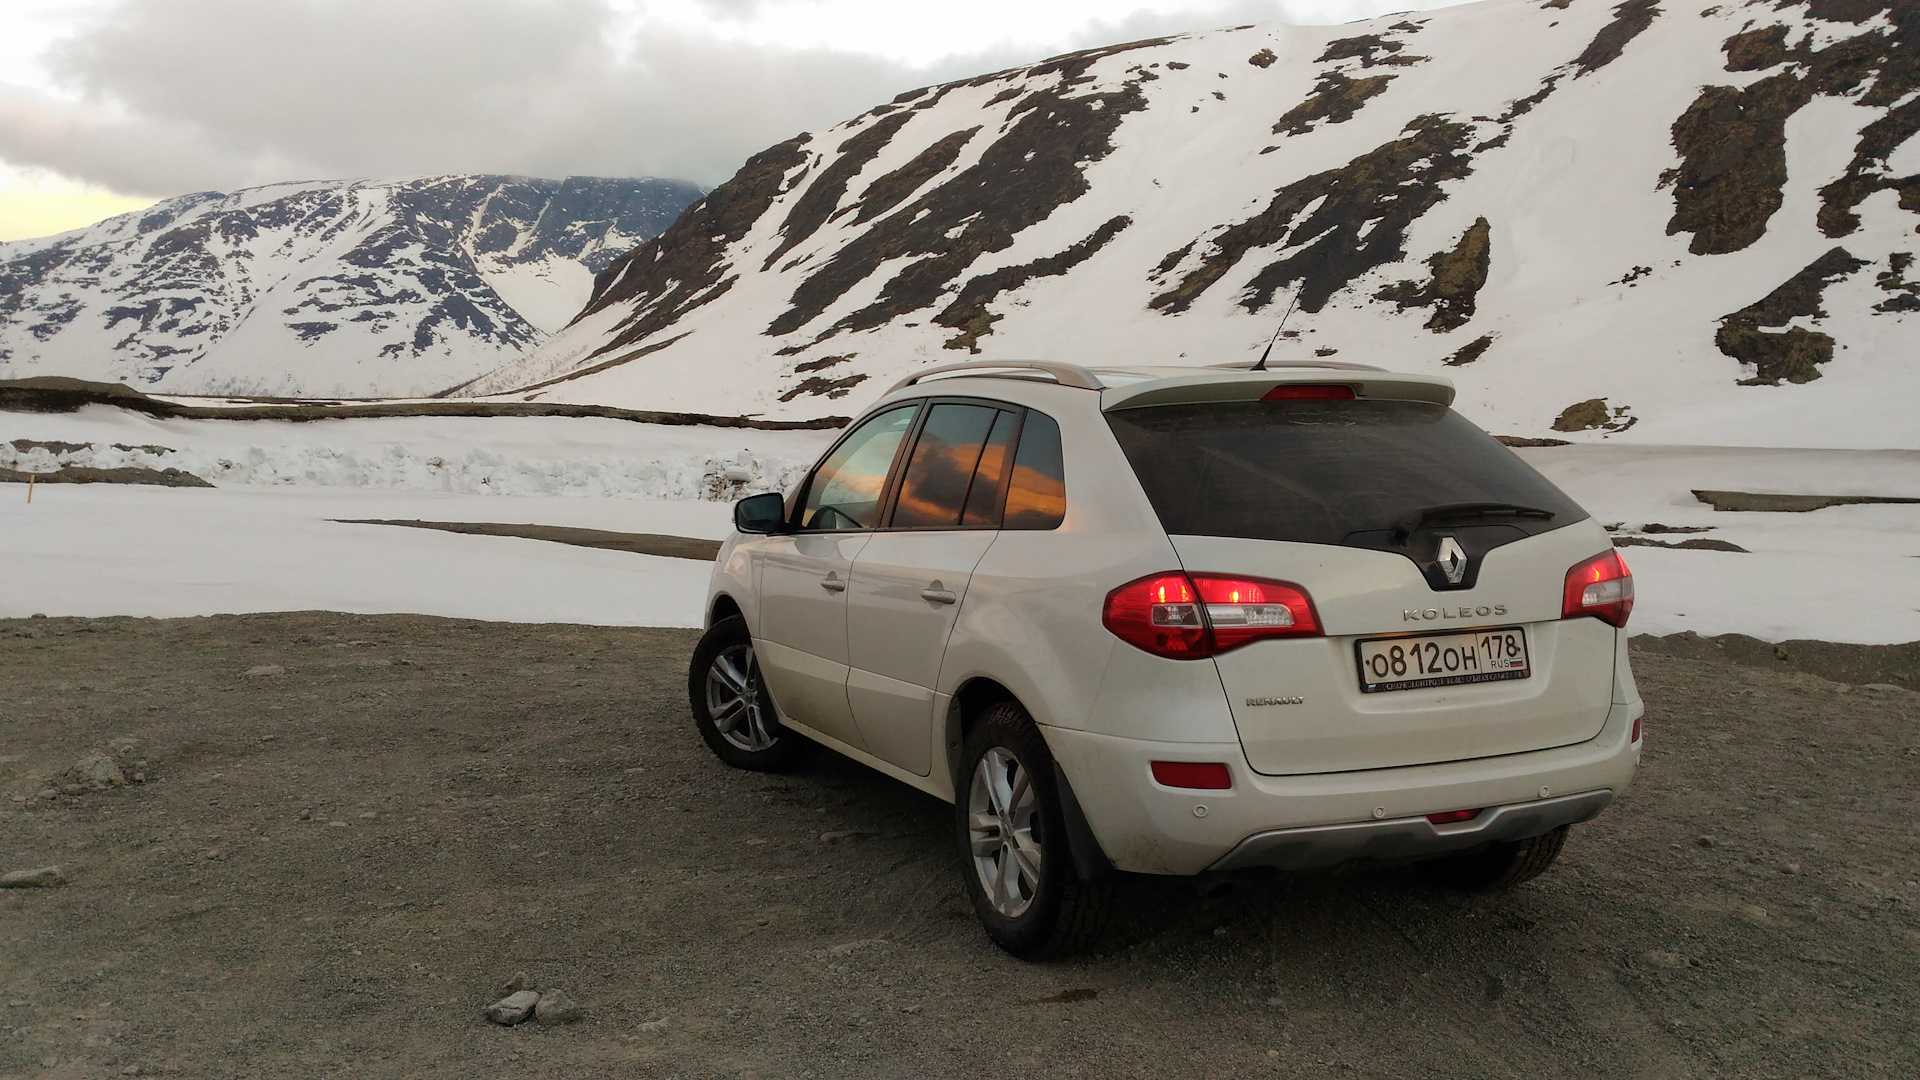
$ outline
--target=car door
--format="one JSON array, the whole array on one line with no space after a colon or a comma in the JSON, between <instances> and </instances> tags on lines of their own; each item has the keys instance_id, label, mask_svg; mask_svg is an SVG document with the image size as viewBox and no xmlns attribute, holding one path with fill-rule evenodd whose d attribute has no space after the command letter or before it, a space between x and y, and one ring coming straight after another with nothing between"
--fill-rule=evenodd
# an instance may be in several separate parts
<instances>
[{"instance_id":1,"label":"car door","mask_svg":"<svg viewBox=\"0 0 1920 1080\"><path fill-rule=\"evenodd\" d=\"M759 623L755 636L761 665L778 708L795 721L858 748L866 748L848 703L847 590L855 557L870 540L885 507L889 481L921 404L914 402L879 412L845 436L814 470L796 497L792 533L769 537L758 544Z\"/></svg>"},{"instance_id":2,"label":"car door","mask_svg":"<svg viewBox=\"0 0 1920 1080\"><path fill-rule=\"evenodd\" d=\"M933 757L935 688L945 647L975 567L998 535L1010 454L1020 415L1018 408L977 400L934 400L923 413L896 487L886 527L872 535L855 557L848 595L849 703L867 749L877 757L918 775L928 775Z\"/></svg>"}]
</instances>

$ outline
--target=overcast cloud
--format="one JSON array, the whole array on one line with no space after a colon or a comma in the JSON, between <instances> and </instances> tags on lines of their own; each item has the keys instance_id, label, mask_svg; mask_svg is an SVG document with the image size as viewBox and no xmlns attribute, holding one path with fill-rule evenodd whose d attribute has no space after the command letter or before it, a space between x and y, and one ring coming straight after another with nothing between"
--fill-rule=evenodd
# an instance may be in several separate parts
<instances>
[{"instance_id":1,"label":"overcast cloud","mask_svg":"<svg viewBox=\"0 0 1920 1080\"><path fill-rule=\"evenodd\" d=\"M36 80L0 74L0 162L44 169L127 193L162 195L288 180L471 172L666 176L717 184L752 152L804 130L820 130L907 89L1025 62L1063 49L1262 19L1334 21L1444 0L1141 0L1134 4L1067 4L1035 20L1053 40L1012 32L982 39L975 20L1019 7L997 2L890 6L889 19L967 18L975 34L949 36L970 50L913 63L939 35L890 49L884 38L865 37L858 52L821 41L780 44L778 16L830 25L829 9L861 0L369 0L120 0L77 7L74 27L41 55ZM1075 7L1120 15L1109 21L1070 16Z\"/></svg>"}]
</instances>

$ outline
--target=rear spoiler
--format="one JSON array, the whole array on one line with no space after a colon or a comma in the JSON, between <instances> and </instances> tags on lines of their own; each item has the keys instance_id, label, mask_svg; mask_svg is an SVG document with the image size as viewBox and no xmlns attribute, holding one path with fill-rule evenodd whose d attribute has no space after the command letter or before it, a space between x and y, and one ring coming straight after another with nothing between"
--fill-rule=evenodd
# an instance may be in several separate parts
<instances>
[{"instance_id":1,"label":"rear spoiler","mask_svg":"<svg viewBox=\"0 0 1920 1080\"><path fill-rule=\"evenodd\" d=\"M1216 370L1133 383L1101 390L1103 412L1163 405L1258 400L1278 386L1293 384L1337 385L1351 388L1358 399L1419 401L1448 406L1456 395L1452 381L1436 376L1370 370L1298 368L1283 370L1221 372Z\"/></svg>"}]
</instances>

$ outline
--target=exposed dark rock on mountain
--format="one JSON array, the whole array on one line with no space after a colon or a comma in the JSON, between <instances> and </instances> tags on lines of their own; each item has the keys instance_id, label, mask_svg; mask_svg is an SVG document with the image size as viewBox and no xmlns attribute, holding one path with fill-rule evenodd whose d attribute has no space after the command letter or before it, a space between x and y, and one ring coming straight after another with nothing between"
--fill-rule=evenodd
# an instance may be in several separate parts
<instances>
[{"instance_id":1,"label":"exposed dark rock on mountain","mask_svg":"<svg viewBox=\"0 0 1920 1080\"><path fill-rule=\"evenodd\" d=\"M799 416L836 393L852 408L908 372L956 353L1195 365L1256 356L1290 311L1276 348L1288 359L1322 356L1460 376L1464 398L1495 429L1538 434L1560 421L1589 437L1744 440L1760 429L1798 445L1853 445L1868 413L1920 439L1892 402L1920 384L1920 369L1880 354L1920 355L1920 237L1920 84L1911 61L1920 6L1911 0L1494 0L1344 27L1249 26L1096 49L916 91L758 157L707 202L740 195L723 221L704 205L604 276L594 307L560 337L461 391L498 394L534 385L564 396ZM1814 269L1840 236L1872 269L1814 297L1823 318L1756 296ZM1822 412L1783 410L1780 397L1817 374Z\"/></svg>"},{"instance_id":2,"label":"exposed dark rock on mountain","mask_svg":"<svg viewBox=\"0 0 1920 1080\"><path fill-rule=\"evenodd\" d=\"M1778 385L1783 380L1800 385L1822 377L1817 366L1831 361L1835 340L1829 335L1794 326L1775 334L1761 328L1786 327L1793 318L1825 319L1829 314L1821 305L1825 288L1869 264L1836 246L1755 303L1727 316L1715 338L1718 348L1728 356L1757 367L1757 376L1743 381L1743 385Z\"/></svg>"},{"instance_id":3,"label":"exposed dark rock on mountain","mask_svg":"<svg viewBox=\"0 0 1920 1080\"><path fill-rule=\"evenodd\" d=\"M0 376L55 372L109 377L177 393L421 394L496 366L558 329L581 300L587 276L670 222L698 190L674 181L457 176L393 183L341 181L184 196L59 237L0 244Z\"/></svg>"},{"instance_id":4,"label":"exposed dark rock on mountain","mask_svg":"<svg viewBox=\"0 0 1920 1080\"><path fill-rule=\"evenodd\" d=\"M1587 75L1607 65L1620 57L1628 44L1645 31L1662 11L1656 4L1656 0L1627 0L1614 8L1615 19L1600 30L1588 46L1572 63L1577 77Z\"/></svg>"},{"instance_id":5,"label":"exposed dark rock on mountain","mask_svg":"<svg viewBox=\"0 0 1920 1080\"><path fill-rule=\"evenodd\" d=\"M1299 285L1299 309L1318 313L1332 295L1372 269L1404 259L1404 231L1416 219L1446 197L1440 184L1464 177L1473 170L1467 150L1472 128L1427 114L1412 121L1398 138L1354 159L1344 167L1310 176L1280 190L1258 216L1228 228L1177 286L1153 298L1149 306L1171 312L1183 311L1254 248L1301 248L1293 254L1269 263L1249 281L1239 303L1251 312L1265 308L1282 286Z\"/></svg>"},{"instance_id":6,"label":"exposed dark rock on mountain","mask_svg":"<svg viewBox=\"0 0 1920 1080\"><path fill-rule=\"evenodd\" d=\"M1424 327L1435 332L1447 332L1465 324L1475 313L1475 298L1486 282L1490 263L1490 222L1482 216L1463 234L1456 247L1430 255L1426 262L1432 273L1428 282L1402 281L1379 291L1375 298L1393 301L1401 311L1411 307L1431 307L1435 311ZM1468 362L1454 358L1448 364Z\"/></svg>"},{"instance_id":7,"label":"exposed dark rock on mountain","mask_svg":"<svg viewBox=\"0 0 1920 1080\"><path fill-rule=\"evenodd\" d=\"M977 340L992 332L992 324L1002 317L988 312L985 307L1004 292L1020 288L1035 278L1059 276L1066 273L1106 246L1121 231L1133 223L1131 218L1121 215L1108 220L1087 237L1058 254L1013 267L1008 267L974 278L961 289L959 297L933 320L936 324L962 330L960 334L946 342L945 348L978 351Z\"/></svg>"},{"instance_id":8,"label":"exposed dark rock on mountain","mask_svg":"<svg viewBox=\"0 0 1920 1080\"><path fill-rule=\"evenodd\" d=\"M655 241L635 249L602 271L595 279L593 295L582 316L620 303L636 312L601 353L620 349L674 323L677 319L726 292L734 278L721 279L728 266L724 256L728 244L738 241L788 186L785 181L793 170L806 166L810 156L804 148L810 137L805 134L756 154L732 179L689 206L679 219Z\"/></svg>"}]
</instances>

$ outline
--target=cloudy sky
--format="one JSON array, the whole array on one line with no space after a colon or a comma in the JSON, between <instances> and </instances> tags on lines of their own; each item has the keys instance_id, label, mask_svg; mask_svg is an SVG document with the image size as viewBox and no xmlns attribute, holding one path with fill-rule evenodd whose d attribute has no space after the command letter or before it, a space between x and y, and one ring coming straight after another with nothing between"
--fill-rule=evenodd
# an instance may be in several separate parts
<instances>
[{"instance_id":1,"label":"cloudy sky","mask_svg":"<svg viewBox=\"0 0 1920 1080\"><path fill-rule=\"evenodd\" d=\"M710 186L726 178L749 153L803 130L819 130L909 88L1029 61L1073 48L1252 21L1335 23L1456 0L435 0L0 0L0 239L49 234L175 194L288 180L491 172L678 177Z\"/></svg>"}]
</instances>

